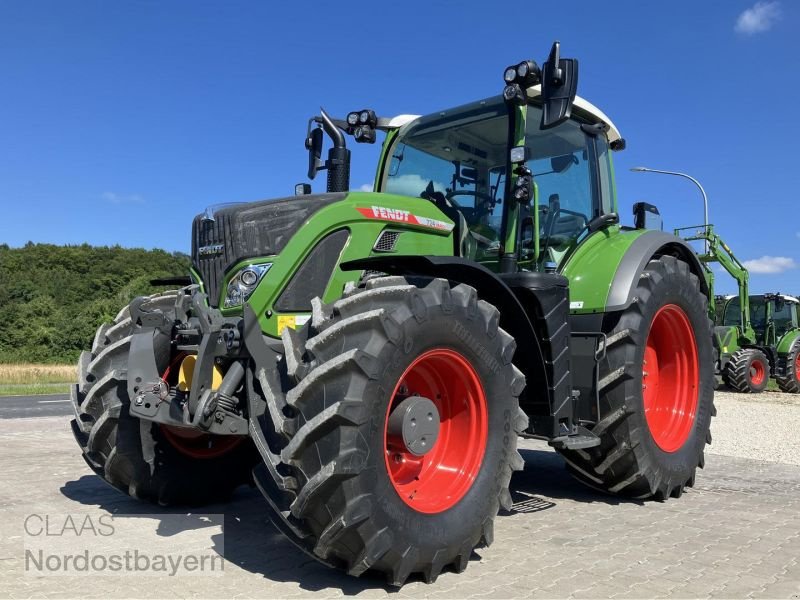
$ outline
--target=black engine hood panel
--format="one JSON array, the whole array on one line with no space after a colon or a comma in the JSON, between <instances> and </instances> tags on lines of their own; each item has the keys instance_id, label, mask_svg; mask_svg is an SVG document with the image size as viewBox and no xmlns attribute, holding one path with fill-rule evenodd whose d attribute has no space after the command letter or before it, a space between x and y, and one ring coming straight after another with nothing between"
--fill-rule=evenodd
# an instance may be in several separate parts
<instances>
[{"instance_id":1,"label":"black engine hood panel","mask_svg":"<svg viewBox=\"0 0 800 600\"><path fill-rule=\"evenodd\" d=\"M299 196L225 206L210 214L208 212L195 216L192 228L192 260L194 268L201 274L211 306L217 306L220 299L220 288L224 275L229 268L244 259L278 254L305 221L321 208L345 198L345 192Z\"/></svg>"}]
</instances>

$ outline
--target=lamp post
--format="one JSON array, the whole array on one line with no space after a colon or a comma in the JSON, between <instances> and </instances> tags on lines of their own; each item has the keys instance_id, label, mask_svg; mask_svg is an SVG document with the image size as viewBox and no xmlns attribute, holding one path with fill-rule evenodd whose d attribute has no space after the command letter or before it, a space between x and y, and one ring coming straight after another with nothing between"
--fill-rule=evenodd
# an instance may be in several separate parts
<instances>
[{"instance_id":1,"label":"lamp post","mask_svg":"<svg viewBox=\"0 0 800 600\"><path fill-rule=\"evenodd\" d=\"M704 206L704 223L706 234L709 222L708 211L708 200L706 192L698 180L691 176L685 173L649 168L640 166L629 169L633 172L642 172L657 173L682 177L691 181L698 187L702 195ZM704 247L705 247L705 251L707 254L709 249L708 240L705 240Z\"/></svg>"}]
</instances>

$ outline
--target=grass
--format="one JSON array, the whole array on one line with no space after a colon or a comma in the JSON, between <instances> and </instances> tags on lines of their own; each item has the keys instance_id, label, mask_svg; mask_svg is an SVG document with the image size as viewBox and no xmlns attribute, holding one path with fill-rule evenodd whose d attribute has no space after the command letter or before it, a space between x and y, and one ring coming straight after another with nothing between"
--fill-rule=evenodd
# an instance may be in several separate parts
<instances>
[{"instance_id":1,"label":"grass","mask_svg":"<svg viewBox=\"0 0 800 600\"><path fill-rule=\"evenodd\" d=\"M24 363L13 363L9 364L0 364L0 396L51 394L68 392L70 383L74 382L77 377L76 367L72 365L44 365Z\"/></svg>"}]
</instances>

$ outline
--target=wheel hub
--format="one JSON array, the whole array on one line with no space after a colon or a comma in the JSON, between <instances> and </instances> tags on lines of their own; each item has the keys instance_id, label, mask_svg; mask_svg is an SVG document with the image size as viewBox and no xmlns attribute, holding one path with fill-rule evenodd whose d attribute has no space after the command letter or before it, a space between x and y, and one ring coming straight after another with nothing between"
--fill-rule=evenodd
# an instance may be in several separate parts
<instances>
[{"instance_id":1,"label":"wheel hub","mask_svg":"<svg viewBox=\"0 0 800 600\"><path fill-rule=\"evenodd\" d=\"M440 416L435 404L427 398L419 396L410 396L398 404L392 411L389 417L387 428L388 435L401 443L406 450L415 456L420 457L431 451L439 435L440 421Z\"/></svg>"},{"instance_id":2,"label":"wheel hub","mask_svg":"<svg viewBox=\"0 0 800 600\"><path fill-rule=\"evenodd\" d=\"M384 429L385 463L390 482L401 499L415 511L429 514L440 513L454 506L469 490L480 472L488 440L488 404L479 375L467 359L459 353L447 348L434 348L423 353L413 360L399 379L389 399Z\"/></svg>"}]
</instances>

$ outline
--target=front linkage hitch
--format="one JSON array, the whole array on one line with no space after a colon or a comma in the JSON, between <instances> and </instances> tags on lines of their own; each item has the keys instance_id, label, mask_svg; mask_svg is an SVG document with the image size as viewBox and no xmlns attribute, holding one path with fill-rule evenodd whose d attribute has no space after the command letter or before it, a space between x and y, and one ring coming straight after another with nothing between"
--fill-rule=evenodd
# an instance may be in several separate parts
<instances>
[{"instance_id":1,"label":"front linkage hitch","mask_svg":"<svg viewBox=\"0 0 800 600\"><path fill-rule=\"evenodd\" d=\"M223 435L247 435L247 421L243 416L235 393L244 378L245 370L242 364L237 320L224 318L219 311L206 307L206 297L194 285L183 289L176 299L176 318L172 320L160 310L147 310L143 309L144 299L138 298L131 303L130 310L133 327L128 376L128 394L131 399L130 412L133 416L168 426L196 429L204 433ZM179 353L197 353L191 387L187 394L169 386L157 364L157 357L173 355L172 347ZM216 390L211 387L214 365L227 362L228 368L222 382ZM193 317L188 319L189 307Z\"/></svg>"},{"instance_id":2,"label":"front linkage hitch","mask_svg":"<svg viewBox=\"0 0 800 600\"><path fill-rule=\"evenodd\" d=\"M317 559L306 533L293 522L289 507L296 496L297 484L295 478L287 475L280 453L282 444L279 439L295 433L297 425L282 388L277 363L283 356L283 344L271 345L264 339L256 313L246 303L243 317L226 318L218 310L208 306L206 295L195 284L182 289L176 300L174 321L160 310L143 309L145 298L138 298L131 303L130 311L134 330L132 335L128 379L131 416L163 425L193 429L207 434L250 436L262 459L253 474L257 485L264 495L271 509L270 518L274 525L302 550ZM173 356L182 353L197 354L189 395L170 387L157 367L156 356ZM227 369L220 385L212 390L212 378L215 365L225 365ZM235 392L244 385L246 401L242 406Z\"/></svg>"}]
</instances>

